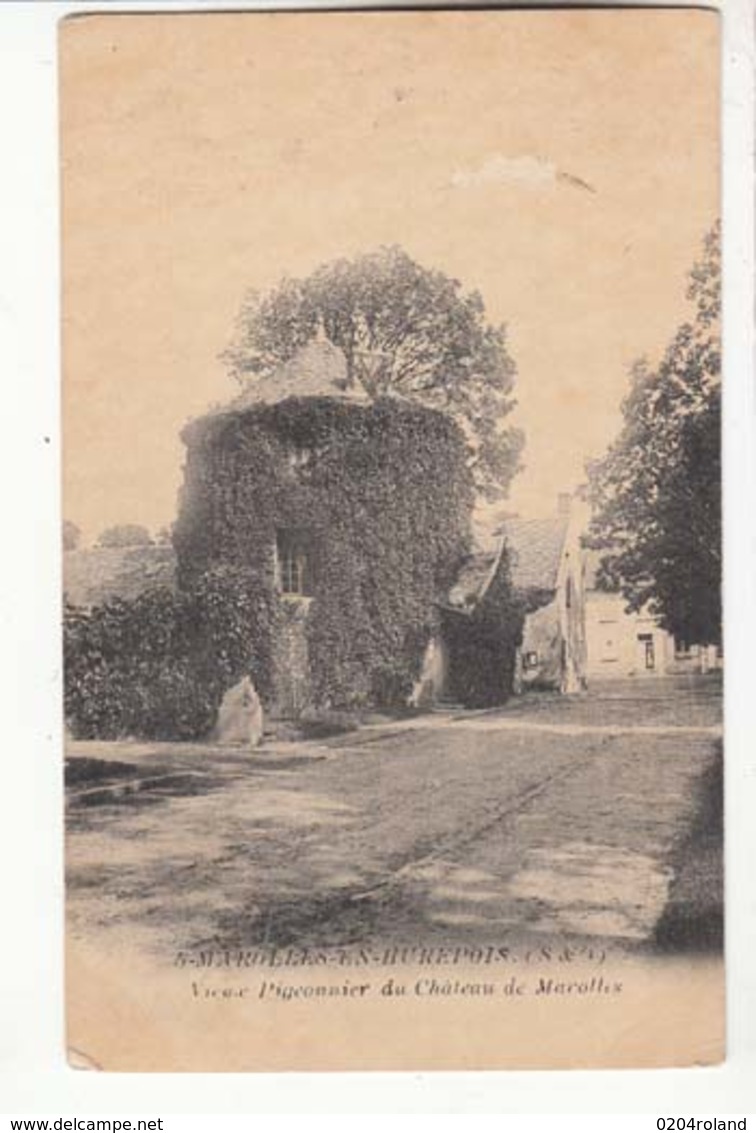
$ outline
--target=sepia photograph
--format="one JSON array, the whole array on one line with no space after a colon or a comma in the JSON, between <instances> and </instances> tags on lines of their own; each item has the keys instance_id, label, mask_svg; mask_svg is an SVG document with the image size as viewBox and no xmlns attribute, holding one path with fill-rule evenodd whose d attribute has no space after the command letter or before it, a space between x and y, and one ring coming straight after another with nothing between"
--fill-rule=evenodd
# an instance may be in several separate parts
<instances>
[{"instance_id":1,"label":"sepia photograph","mask_svg":"<svg viewBox=\"0 0 756 1133\"><path fill-rule=\"evenodd\" d=\"M719 14L704 9L607 9L79 14L60 23L63 286L63 523L67 1044L70 1065L105 1070L537 1069L708 1065L724 1059L723 711L721 452Z\"/></svg>"}]
</instances>

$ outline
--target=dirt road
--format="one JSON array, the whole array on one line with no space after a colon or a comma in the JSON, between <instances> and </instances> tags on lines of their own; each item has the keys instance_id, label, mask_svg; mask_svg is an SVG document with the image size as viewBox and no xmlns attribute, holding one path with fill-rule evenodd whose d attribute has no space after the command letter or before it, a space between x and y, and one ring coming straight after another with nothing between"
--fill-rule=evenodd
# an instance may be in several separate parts
<instances>
[{"instance_id":1,"label":"dirt road","mask_svg":"<svg viewBox=\"0 0 756 1133\"><path fill-rule=\"evenodd\" d=\"M76 745L72 750L68 846L69 922L72 933L123 941L169 956L184 947L308 944L560 940L606 942L626 952L658 945L658 931L682 883L695 895L690 873L698 836L708 837L706 902L710 913L719 901L716 836L711 834L710 782L718 763L719 686L714 682L658 682L613 687L578 698L527 699L497 713L423 717L407 725L370 729L326 743L291 744L251 753L189 745Z\"/></svg>"}]
</instances>

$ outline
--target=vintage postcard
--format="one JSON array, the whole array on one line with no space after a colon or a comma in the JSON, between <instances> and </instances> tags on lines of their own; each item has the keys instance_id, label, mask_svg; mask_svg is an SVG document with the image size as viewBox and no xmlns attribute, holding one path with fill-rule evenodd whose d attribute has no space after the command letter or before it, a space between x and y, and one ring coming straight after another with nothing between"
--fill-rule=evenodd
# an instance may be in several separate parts
<instances>
[{"instance_id":1,"label":"vintage postcard","mask_svg":"<svg viewBox=\"0 0 756 1133\"><path fill-rule=\"evenodd\" d=\"M706 9L508 10L110 14L70 17L60 25L63 263L67 998L69 1061L104 1070L439 1069L692 1066L724 1059L719 261L719 14Z\"/></svg>"}]
</instances>

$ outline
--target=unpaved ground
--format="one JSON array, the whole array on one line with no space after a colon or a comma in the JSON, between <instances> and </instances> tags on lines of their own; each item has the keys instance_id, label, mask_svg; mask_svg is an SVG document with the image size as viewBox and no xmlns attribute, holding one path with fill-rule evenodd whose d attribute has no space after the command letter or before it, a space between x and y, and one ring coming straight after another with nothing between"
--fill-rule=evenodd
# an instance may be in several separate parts
<instances>
[{"instance_id":1,"label":"unpaved ground","mask_svg":"<svg viewBox=\"0 0 756 1133\"><path fill-rule=\"evenodd\" d=\"M579 698L527 697L498 713L424 717L413 724L371 729L326 743L291 744L252 754L193 745L73 745L70 755L98 763L72 763L67 864L70 931L111 947L128 944L170 957L181 949L204 945L309 944L563 940L609 943L619 951L653 948L674 904L696 905L698 842L706 841L707 917L716 903L721 862L707 788L718 763L719 684L715 679L616 684Z\"/></svg>"}]
</instances>

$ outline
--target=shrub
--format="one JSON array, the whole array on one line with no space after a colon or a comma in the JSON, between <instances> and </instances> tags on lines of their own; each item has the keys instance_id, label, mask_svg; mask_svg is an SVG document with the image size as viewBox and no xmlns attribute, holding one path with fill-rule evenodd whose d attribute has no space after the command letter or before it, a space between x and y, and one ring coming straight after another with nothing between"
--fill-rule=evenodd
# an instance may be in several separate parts
<instances>
[{"instance_id":1,"label":"shrub","mask_svg":"<svg viewBox=\"0 0 756 1133\"><path fill-rule=\"evenodd\" d=\"M64 624L65 714L72 731L78 738L116 738L128 736L161 739L193 739L205 735L213 726L224 690L248 672L259 687L265 687L266 674L256 667L250 635L257 607L265 598L251 591L242 571L215 570L198 577L190 590L177 595L166 589L149 590L131 602L116 599L88 611L68 606Z\"/></svg>"}]
</instances>

